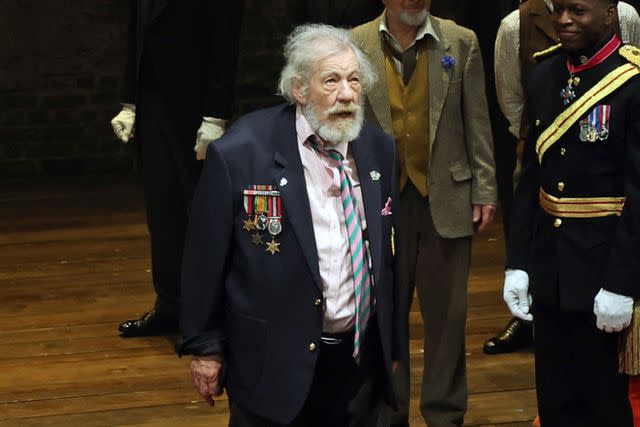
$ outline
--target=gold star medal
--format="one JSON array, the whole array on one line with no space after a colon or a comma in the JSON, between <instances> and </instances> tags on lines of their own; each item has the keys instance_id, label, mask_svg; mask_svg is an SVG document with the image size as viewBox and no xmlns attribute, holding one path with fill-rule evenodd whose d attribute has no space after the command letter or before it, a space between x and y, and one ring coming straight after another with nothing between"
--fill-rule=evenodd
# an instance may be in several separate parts
<instances>
[{"instance_id":1,"label":"gold star medal","mask_svg":"<svg viewBox=\"0 0 640 427\"><path fill-rule=\"evenodd\" d=\"M247 212L248 218L245 220L243 220L243 229L249 232L253 231L255 228L254 222L252 218L253 213L254 201L254 192L252 188L247 189L243 190L243 204L246 214Z\"/></svg>"},{"instance_id":2,"label":"gold star medal","mask_svg":"<svg viewBox=\"0 0 640 427\"><path fill-rule=\"evenodd\" d=\"M264 240L263 242L262 237L257 231L256 233L252 234L252 242L253 244L258 246L264 244Z\"/></svg>"},{"instance_id":3,"label":"gold star medal","mask_svg":"<svg viewBox=\"0 0 640 427\"><path fill-rule=\"evenodd\" d=\"M267 243L267 246L266 251L272 253L270 254L275 255L276 252L280 252L279 245L280 247L280 243L276 242L272 237L272 241Z\"/></svg>"}]
</instances>

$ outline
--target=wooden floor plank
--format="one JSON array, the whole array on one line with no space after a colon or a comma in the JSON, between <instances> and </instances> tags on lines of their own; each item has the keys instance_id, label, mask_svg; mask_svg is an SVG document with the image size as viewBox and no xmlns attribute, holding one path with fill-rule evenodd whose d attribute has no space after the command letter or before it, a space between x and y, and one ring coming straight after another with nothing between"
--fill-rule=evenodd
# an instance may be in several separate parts
<instances>
[{"instance_id":1,"label":"wooden floor plank","mask_svg":"<svg viewBox=\"0 0 640 427\"><path fill-rule=\"evenodd\" d=\"M121 320L138 316L150 307L154 298L151 283L148 232L146 226L142 192L136 180L122 177L93 182L43 182L0 190L0 343L0 427L61 426L225 426L229 415L225 396L213 410L198 400L188 373L188 358L176 358L171 337L124 339L117 335L117 325ZM466 425L481 427L526 427L536 414L532 354L530 350L508 355L488 356L481 353L484 341L501 329L510 317L501 297L500 289L503 272L504 242L499 224L495 224L474 240L470 277L466 338L470 395ZM419 410L423 355L423 327L418 304L415 300L410 314L411 388L411 421L413 426L424 426Z\"/></svg>"}]
</instances>

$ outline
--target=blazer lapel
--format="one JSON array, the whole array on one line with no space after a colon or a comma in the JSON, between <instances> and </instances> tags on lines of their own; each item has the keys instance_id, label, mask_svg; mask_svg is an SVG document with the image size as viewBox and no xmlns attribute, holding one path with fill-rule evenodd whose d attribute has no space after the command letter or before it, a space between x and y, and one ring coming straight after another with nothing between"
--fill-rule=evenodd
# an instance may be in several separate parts
<instances>
[{"instance_id":1,"label":"blazer lapel","mask_svg":"<svg viewBox=\"0 0 640 427\"><path fill-rule=\"evenodd\" d=\"M450 43L441 30L438 19L430 16L431 23L440 41L436 41L433 37L428 36L427 45L429 69L429 134L429 142L430 146L433 144L444 104L447 96L453 68L445 69L440 62L442 58L450 49Z\"/></svg>"},{"instance_id":2,"label":"blazer lapel","mask_svg":"<svg viewBox=\"0 0 640 427\"><path fill-rule=\"evenodd\" d=\"M391 112L390 110L385 68L384 48L382 40L379 33L379 28L382 15L368 25L366 35L361 47L363 51L370 61L378 77L375 84L367 93L367 98L379 124L384 131L389 134L393 134Z\"/></svg>"},{"instance_id":3,"label":"blazer lapel","mask_svg":"<svg viewBox=\"0 0 640 427\"><path fill-rule=\"evenodd\" d=\"M311 273L318 287L322 284L319 271L318 256L311 214L303 168L298 149L295 122L295 107L286 107L282 113L282 117L277 124L272 139L275 143L275 175L274 179L283 200L283 209L297 238ZM286 185L279 185L284 178Z\"/></svg>"},{"instance_id":4,"label":"blazer lapel","mask_svg":"<svg viewBox=\"0 0 640 427\"><path fill-rule=\"evenodd\" d=\"M370 176L370 171L380 171L373 158L370 147L367 147L367 141L360 137L349 144L350 145L357 168L360 181L362 195L367 225L367 231L369 242L369 248L373 268L374 282L379 279L380 275L381 253L381 210L380 181L374 181Z\"/></svg>"}]
</instances>

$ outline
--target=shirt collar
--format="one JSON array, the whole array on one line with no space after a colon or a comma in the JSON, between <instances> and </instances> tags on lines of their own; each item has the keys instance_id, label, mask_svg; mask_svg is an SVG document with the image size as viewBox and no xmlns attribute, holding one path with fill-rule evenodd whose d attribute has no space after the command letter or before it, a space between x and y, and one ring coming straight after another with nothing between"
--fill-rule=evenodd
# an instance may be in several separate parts
<instances>
[{"instance_id":1,"label":"shirt collar","mask_svg":"<svg viewBox=\"0 0 640 427\"><path fill-rule=\"evenodd\" d=\"M304 115L301 108L298 104L296 107L296 126L297 140L300 148L303 148L308 139L314 134L323 145L324 143L317 135ZM348 148L348 142L345 141L329 148L338 151L346 160Z\"/></svg>"},{"instance_id":2,"label":"shirt collar","mask_svg":"<svg viewBox=\"0 0 640 427\"><path fill-rule=\"evenodd\" d=\"M424 22L418 29L417 33L416 38L410 47L417 41L422 39L428 35L434 38L436 42L440 41L438 36L433 26L430 13L427 13L427 16ZM384 36L389 38L395 46L395 48L399 48L400 44L388 29L386 22L386 10L380 22L379 31Z\"/></svg>"}]
</instances>

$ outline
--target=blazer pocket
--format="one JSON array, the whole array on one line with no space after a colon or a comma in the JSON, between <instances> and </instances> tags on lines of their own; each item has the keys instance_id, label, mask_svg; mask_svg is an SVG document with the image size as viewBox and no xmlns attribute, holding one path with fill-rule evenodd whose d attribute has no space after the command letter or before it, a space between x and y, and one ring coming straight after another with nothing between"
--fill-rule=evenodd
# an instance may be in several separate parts
<instances>
[{"instance_id":1,"label":"blazer pocket","mask_svg":"<svg viewBox=\"0 0 640 427\"><path fill-rule=\"evenodd\" d=\"M472 177L471 171L467 163L454 163L450 168L451 175L454 181L459 182L471 179Z\"/></svg>"},{"instance_id":2,"label":"blazer pocket","mask_svg":"<svg viewBox=\"0 0 640 427\"><path fill-rule=\"evenodd\" d=\"M249 389L255 387L258 383L261 377L267 337L267 325L265 320L249 316L231 311L227 318L227 324L229 383L233 383L243 388Z\"/></svg>"}]
</instances>

